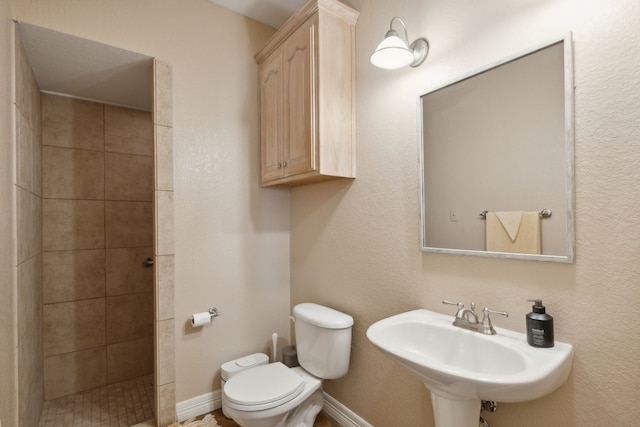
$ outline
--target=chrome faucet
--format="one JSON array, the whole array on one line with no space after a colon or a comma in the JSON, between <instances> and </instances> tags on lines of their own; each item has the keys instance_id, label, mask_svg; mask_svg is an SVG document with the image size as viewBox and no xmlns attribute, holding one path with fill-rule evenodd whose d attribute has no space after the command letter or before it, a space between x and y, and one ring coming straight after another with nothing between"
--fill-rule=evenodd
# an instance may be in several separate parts
<instances>
[{"instance_id":1,"label":"chrome faucet","mask_svg":"<svg viewBox=\"0 0 640 427\"><path fill-rule=\"evenodd\" d=\"M457 310L453 324L455 326L493 336L496 332L492 325L490 317L491 313L508 317L508 313L506 312L490 310L487 306L483 310L483 317L482 321L479 321L479 317L475 311L475 303L471 301L470 309L464 308L464 304L460 302L457 303L444 300L441 303L457 306Z\"/></svg>"}]
</instances>

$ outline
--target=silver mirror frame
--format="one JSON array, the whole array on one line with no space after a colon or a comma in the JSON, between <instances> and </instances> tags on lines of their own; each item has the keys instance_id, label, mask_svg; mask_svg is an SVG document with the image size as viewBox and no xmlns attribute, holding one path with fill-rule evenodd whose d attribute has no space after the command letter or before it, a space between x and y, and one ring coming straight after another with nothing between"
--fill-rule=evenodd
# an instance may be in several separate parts
<instances>
[{"instance_id":1,"label":"silver mirror frame","mask_svg":"<svg viewBox=\"0 0 640 427\"><path fill-rule=\"evenodd\" d=\"M494 252L475 250L440 248L427 246L426 240L424 164L424 148L422 118L422 105L421 98L424 94L418 95L418 118L419 180L420 222L420 251L430 253L436 253L479 256L484 257L557 262L562 263L573 263L575 256L575 229L574 222L575 218L574 209L575 202L574 179L574 87L573 54L572 35L569 33L562 37L554 39L507 57L454 79L440 86L431 89L427 93L435 91L455 83L550 46L559 43L563 43L564 49L564 91L565 133L564 137L566 173L565 182L566 198L566 255L539 255L512 253Z\"/></svg>"}]
</instances>

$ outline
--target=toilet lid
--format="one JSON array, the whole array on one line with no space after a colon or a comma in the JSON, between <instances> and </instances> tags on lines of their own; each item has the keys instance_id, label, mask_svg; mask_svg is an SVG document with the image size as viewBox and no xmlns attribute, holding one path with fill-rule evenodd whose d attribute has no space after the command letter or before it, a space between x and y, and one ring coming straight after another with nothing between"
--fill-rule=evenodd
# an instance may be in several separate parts
<instances>
[{"instance_id":1,"label":"toilet lid","mask_svg":"<svg viewBox=\"0 0 640 427\"><path fill-rule=\"evenodd\" d=\"M292 371L280 362L255 367L239 373L231 378L224 386L224 392L226 400L230 404L242 405L247 410L262 410L277 406L287 402L302 392L304 388L304 381L302 377Z\"/></svg>"}]
</instances>

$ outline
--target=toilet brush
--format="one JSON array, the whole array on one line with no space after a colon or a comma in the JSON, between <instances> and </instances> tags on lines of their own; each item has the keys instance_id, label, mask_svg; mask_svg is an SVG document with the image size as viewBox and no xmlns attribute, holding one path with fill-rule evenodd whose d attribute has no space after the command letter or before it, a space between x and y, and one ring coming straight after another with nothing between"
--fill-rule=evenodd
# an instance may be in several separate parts
<instances>
[{"instance_id":1,"label":"toilet brush","mask_svg":"<svg viewBox=\"0 0 640 427\"><path fill-rule=\"evenodd\" d=\"M274 364L277 360L277 341L278 335L277 333L273 333L272 336L272 362L274 362Z\"/></svg>"}]
</instances>

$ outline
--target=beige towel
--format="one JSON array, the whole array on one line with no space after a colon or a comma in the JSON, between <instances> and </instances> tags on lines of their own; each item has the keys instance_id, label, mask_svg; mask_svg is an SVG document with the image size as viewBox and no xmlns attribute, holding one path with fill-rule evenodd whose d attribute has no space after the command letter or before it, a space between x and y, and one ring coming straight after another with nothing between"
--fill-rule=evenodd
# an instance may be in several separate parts
<instances>
[{"instance_id":1,"label":"beige towel","mask_svg":"<svg viewBox=\"0 0 640 427\"><path fill-rule=\"evenodd\" d=\"M538 212L524 212L516 211L514 212L489 212L486 216L486 251L499 252L534 254L540 254L540 222Z\"/></svg>"}]
</instances>

